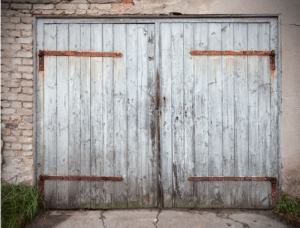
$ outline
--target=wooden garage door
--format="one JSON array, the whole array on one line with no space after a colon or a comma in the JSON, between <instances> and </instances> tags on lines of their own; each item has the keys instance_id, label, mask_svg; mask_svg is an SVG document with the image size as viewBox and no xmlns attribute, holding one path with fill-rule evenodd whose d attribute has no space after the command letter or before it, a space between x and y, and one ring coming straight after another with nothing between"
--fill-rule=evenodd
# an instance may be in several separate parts
<instances>
[{"instance_id":1,"label":"wooden garage door","mask_svg":"<svg viewBox=\"0 0 300 228\"><path fill-rule=\"evenodd\" d=\"M144 18L60 19L38 19L36 30L37 51L40 55L36 62L36 160L37 180L41 175L58 176L78 176L124 178L120 182L104 181L44 180L44 198L48 208L129 208L152 207L184 207L209 208L216 207L237 208L270 208L275 197L273 188L280 185L281 146L280 141L280 76L278 72L279 60L278 17L246 18L191 18ZM253 181L257 176L261 180L277 180L277 184L272 187L270 181Z\"/></svg>"}]
</instances>

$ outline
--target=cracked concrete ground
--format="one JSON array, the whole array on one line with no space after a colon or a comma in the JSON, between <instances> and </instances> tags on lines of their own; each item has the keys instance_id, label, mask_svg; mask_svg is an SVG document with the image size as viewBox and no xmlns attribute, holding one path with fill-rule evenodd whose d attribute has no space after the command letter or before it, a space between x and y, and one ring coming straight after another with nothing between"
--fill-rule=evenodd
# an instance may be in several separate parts
<instances>
[{"instance_id":1,"label":"cracked concrete ground","mask_svg":"<svg viewBox=\"0 0 300 228\"><path fill-rule=\"evenodd\" d=\"M113 228L117 227L124 228L151 228L155 227L160 228L166 228L170 227L175 228L179 227L204 228L253 228L251 227L260 228L283 228L292 227L279 221L279 220L275 215L271 216L269 211L259 211L223 210L176 210L143 209L139 210L134 210L82 211L48 211L36 217L34 220L27 228L48 228L52 227L59 228L78 228L82 227Z\"/></svg>"}]
</instances>

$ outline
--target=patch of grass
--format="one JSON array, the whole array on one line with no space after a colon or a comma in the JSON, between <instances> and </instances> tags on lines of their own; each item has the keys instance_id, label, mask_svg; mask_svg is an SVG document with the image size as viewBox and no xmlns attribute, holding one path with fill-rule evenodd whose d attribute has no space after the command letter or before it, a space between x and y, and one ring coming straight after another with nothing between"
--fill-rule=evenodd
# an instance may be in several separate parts
<instances>
[{"instance_id":1,"label":"patch of grass","mask_svg":"<svg viewBox=\"0 0 300 228\"><path fill-rule=\"evenodd\" d=\"M1 227L12 228L18 228L24 226L27 222L31 222L37 213L40 208L45 208L44 202L38 193L36 186L26 186L23 184L16 185L10 184L3 180L1 180Z\"/></svg>"},{"instance_id":2,"label":"patch of grass","mask_svg":"<svg viewBox=\"0 0 300 228\"><path fill-rule=\"evenodd\" d=\"M293 199L287 194L283 194L281 200L276 202L278 203L277 204L274 211L275 211L275 213L279 214L281 218L285 220L285 221L294 225L295 226L300 227L300 200L298 199Z\"/></svg>"}]
</instances>

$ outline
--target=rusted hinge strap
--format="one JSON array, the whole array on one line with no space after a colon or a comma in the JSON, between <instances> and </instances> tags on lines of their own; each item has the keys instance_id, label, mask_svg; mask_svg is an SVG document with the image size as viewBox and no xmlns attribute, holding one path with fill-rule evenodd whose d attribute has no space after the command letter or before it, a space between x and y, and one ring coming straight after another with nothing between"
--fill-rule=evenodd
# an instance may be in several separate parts
<instances>
[{"instance_id":1,"label":"rusted hinge strap","mask_svg":"<svg viewBox=\"0 0 300 228\"><path fill-rule=\"evenodd\" d=\"M269 56L270 58L270 70L272 78L273 79L275 75L275 51L220 51L210 50L212 51L204 50L200 50L202 51L197 50L194 50L190 51L191 56L192 55L202 55L221 56Z\"/></svg>"},{"instance_id":2,"label":"rusted hinge strap","mask_svg":"<svg viewBox=\"0 0 300 228\"><path fill-rule=\"evenodd\" d=\"M275 56L275 52L273 51L216 51L212 50L212 51L205 50L201 51L193 50L189 52L191 53L189 54L194 55L211 55L215 56L219 55L232 56L238 56L249 55L266 56Z\"/></svg>"},{"instance_id":3,"label":"rusted hinge strap","mask_svg":"<svg viewBox=\"0 0 300 228\"><path fill-rule=\"evenodd\" d=\"M44 194L44 181L47 180L67 181L106 181L115 182L119 182L123 181L123 178L121 177L114 177L100 176L102 177L96 176L65 176L47 175L42 175L42 173L39 177L38 183L40 192L40 195L43 196Z\"/></svg>"},{"instance_id":4,"label":"rusted hinge strap","mask_svg":"<svg viewBox=\"0 0 300 228\"><path fill-rule=\"evenodd\" d=\"M277 184L277 179L273 177L212 177L194 176L190 176L189 178L188 176L188 181L195 181L193 182L202 181L267 181L271 182L271 194L273 201L273 205L275 205L275 201L277 198L276 190Z\"/></svg>"},{"instance_id":5,"label":"rusted hinge strap","mask_svg":"<svg viewBox=\"0 0 300 228\"><path fill-rule=\"evenodd\" d=\"M65 56L84 57L122 57L123 55L122 53L112 52L94 52L82 51L84 52L76 51L46 51L40 50L38 55L39 57L39 71L44 71L44 56Z\"/></svg>"}]
</instances>

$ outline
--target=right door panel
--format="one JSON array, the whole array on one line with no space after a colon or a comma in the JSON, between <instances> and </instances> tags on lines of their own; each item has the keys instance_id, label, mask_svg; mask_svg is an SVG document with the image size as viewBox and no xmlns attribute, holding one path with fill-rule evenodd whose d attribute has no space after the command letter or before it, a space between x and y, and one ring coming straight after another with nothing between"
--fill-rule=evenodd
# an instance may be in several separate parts
<instances>
[{"instance_id":1,"label":"right door panel","mask_svg":"<svg viewBox=\"0 0 300 228\"><path fill-rule=\"evenodd\" d=\"M160 23L160 29L161 103L161 132L160 136L161 158L161 177L163 188L163 199L164 207L224 207L269 208L272 203L270 182L242 181L233 181L215 182L211 181L191 182L187 180L189 176L242 177L258 177L277 176L277 166L272 166L278 160L276 150L272 143L275 139L271 129L276 129L277 124L273 119L274 108L272 101L274 82L270 68L270 56L244 55L239 56L233 55L211 55L191 56L190 50L241 51L251 50L260 51L269 51L273 49L270 23Z\"/></svg>"}]
</instances>

